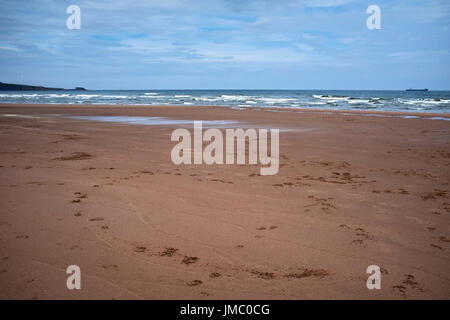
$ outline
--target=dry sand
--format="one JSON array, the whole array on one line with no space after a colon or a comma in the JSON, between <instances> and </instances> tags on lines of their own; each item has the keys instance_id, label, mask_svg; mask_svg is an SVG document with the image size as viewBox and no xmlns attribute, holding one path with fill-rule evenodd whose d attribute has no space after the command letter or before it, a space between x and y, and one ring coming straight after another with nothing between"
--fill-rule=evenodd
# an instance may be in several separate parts
<instances>
[{"instance_id":1,"label":"dry sand","mask_svg":"<svg viewBox=\"0 0 450 320\"><path fill-rule=\"evenodd\" d=\"M46 106L0 105L0 299L41 299L285 299L423 299L450 298L450 169L450 122L439 120L390 118L315 112L296 113L243 110L216 107ZM56 118L48 114L154 116L198 120L237 120L244 126L298 129L280 133L280 172L274 176L258 176L260 165L173 165L170 159L172 126L146 126ZM81 266L82 290L66 289L66 268L70 265ZM381 290L368 290L366 268L374 263L382 268Z\"/></svg>"}]
</instances>

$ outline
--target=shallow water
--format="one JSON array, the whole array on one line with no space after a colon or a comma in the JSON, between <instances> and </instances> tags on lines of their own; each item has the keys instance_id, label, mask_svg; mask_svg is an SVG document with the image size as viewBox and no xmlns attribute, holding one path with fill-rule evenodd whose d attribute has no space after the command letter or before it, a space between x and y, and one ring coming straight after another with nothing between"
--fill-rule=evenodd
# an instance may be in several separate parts
<instances>
[{"instance_id":1,"label":"shallow water","mask_svg":"<svg viewBox=\"0 0 450 320\"><path fill-rule=\"evenodd\" d=\"M193 126L195 120L183 120L173 119L162 117L149 117L127 116L88 116L64 115L60 117L75 119L80 120L87 120L103 122L124 123L128 124L145 125L172 125L176 126L181 125L189 125ZM202 123L203 127L207 127L222 128L233 126L238 124L238 121L228 120L203 120Z\"/></svg>"}]
</instances>

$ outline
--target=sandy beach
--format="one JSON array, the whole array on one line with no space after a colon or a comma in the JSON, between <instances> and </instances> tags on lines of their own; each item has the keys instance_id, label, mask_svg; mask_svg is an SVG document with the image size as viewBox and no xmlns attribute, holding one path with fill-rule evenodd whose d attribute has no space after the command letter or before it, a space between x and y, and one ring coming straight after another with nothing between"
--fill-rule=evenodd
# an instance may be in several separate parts
<instances>
[{"instance_id":1,"label":"sandy beach","mask_svg":"<svg viewBox=\"0 0 450 320\"><path fill-rule=\"evenodd\" d=\"M450 287L450 121L417 118L405 119L393 113L359 113L303 111L277 113L270 110L236 110L226 107L66 105L2 105L0 109L0 299L450 299ZM192 125L138 125L74 119L68 116L110 116L163 117L180 120L229 120L244 128L280 128L280 170L275 176L259 176L260 165L173 165L169 154L175 143L169 139L173 130L182 127L192 130ZM82 290L68 290L66 269L70 264L81 267ZM366 267L377 264L382 270L381 290L368 290Z\"/></svg>"}]
</instances>

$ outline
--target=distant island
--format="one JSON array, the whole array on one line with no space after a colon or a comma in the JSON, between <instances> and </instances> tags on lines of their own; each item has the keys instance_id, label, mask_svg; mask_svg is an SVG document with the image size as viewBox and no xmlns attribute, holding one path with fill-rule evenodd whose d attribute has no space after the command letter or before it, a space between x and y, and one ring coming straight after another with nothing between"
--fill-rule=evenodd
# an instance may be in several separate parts
<instances>
[{"instance_id":1,"label":"distant island","mask_svg":"<svg viewBox=\"0 0 450 320\"><path fill-rule=\"evenodd\" d=\"M77 87L74 89L57 88L53 88L41 86L37 86L18 84L12 84L0 82L0 91L21 91L42 90L52 91L69 90L86 90L85 88L81 87Z\"/></svg>"}]
</instances>

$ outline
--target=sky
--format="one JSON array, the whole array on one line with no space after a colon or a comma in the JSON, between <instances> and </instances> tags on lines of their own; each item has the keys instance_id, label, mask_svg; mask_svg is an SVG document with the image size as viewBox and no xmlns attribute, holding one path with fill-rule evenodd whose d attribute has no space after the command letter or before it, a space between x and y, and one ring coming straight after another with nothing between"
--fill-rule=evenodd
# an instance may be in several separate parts
<instances>
[{"instance_id":1,"label":"sky","mask_svg":"<svg viewBox=\"0 0 450 320\"><path fill-rule=\"evenodd\" d=\"M409 88L450 89L450 0L444 0L215 0L101 0L97 1L65 0L0 0L0 82L17 83L69 88L80 86L90 89L359 89L392 90ZM71 15L65 12L69 5L78 5L81 11L81 25L79 30L66 28L66 20ZM370 15L366 11L370 5L379 5L381 12L381 29L368 30L366 21Z\"/></svg>"}]
</instances>

